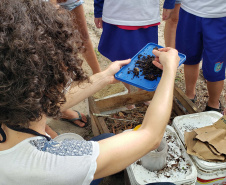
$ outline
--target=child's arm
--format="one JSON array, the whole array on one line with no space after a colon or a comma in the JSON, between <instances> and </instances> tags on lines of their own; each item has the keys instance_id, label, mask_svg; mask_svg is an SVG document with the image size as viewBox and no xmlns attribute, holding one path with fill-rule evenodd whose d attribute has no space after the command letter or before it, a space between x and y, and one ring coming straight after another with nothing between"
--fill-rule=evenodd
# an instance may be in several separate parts
<instances>
[{"instance_id":1,"label":"child's arm","mask_svg":"<svg viewBox=\"0 0 226 185\"><path fill-rule=\"evenodd\" d=\"M95 19L94 17L94 22L97 28L102 28L102 14L103 10L104 0L94 0L94 15Z\"/></svg>"},{"instance_id":2,"label":"child's arm","mask_svg":"<svg viewBox=\"0 0 226 185\"><path fill-rule=\"evenodd\" d=\"M174 9L175 5L175 0L165 0L164 3L163 8L166 9Z\"/></svg>"},{"instance_id":3,"label":"child's arm","mask_svg":"<svg viewBox=\"0 0 226 185\"><path fill-rule=\"evenodd\" d=\"M101 18L102 16L104 1L105 0L94 0L94 14L95 18Z\"/></svg>"},{"instance_id":4,"label":"child's arm","mask_svg":"<svg viewBox=\"0 0 226 185\"><path fill-rule=\"evenodd\" d=\"M163 21L169 19L172 12L175 6L175 0L165 0L163 7L162 19Z\"/></svg>"}]
</instances>

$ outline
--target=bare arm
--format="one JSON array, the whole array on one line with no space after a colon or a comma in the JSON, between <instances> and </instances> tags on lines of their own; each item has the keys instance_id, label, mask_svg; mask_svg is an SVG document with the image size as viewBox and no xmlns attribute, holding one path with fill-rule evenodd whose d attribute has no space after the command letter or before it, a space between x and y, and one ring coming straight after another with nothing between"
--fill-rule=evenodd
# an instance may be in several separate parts
<instances>
[{"instance_id":1,"label":"bare arm","mask_svg":"<svg viewBox=\"0 0 226 185\"><path fill-rule=\"evenodd\" d=\"M163 9L162 18L163 21L168 20L170 18L171 14L172 13L174 9Z\"/></svg>"},{"instance_id":2,"label":"bare arm","mask_svg":"<svg viewBox=\"0 0 226 185\"><path fill-rule=\"evenodd\" d=\"M160 51L152 51L157 56L157 60L153 63L164 68L161 80L158 86L155 94L149 106L145 116L141 127L136 131L129 132L125 132L104 140L99 141L100 149L100 154L97 160L97 169L95 175L95 179L113 174L124 169L129 165L137 160L146 154L150 151L158 147L160 143L162 138L171 113L172 103L174 84L174 80L179 60L178 54L176 50L168 48L165 48ZM160 60L162 64L156 64Z\"/></svg>"},{"instance_id":3,"label":"bare arm","mask_svg":"<svg viewBox=\"0 0 226 185\"><path fill-rule=\"evenodd\" d=\"M61 111L67 110L67 109L72 107L86 98L92 95L103 88L104 87L109 84L115 83L118 81L114 78L114 74L117 73L122 66L128 64L130 61L130 59L122 61L117 61L113 63L105 70L104 71L91 76L90 79L91 83L86 82L77 86L72 85L72 86L69 91L66 95L66 103L61 106Z\"/></svg>"}]
</instances>

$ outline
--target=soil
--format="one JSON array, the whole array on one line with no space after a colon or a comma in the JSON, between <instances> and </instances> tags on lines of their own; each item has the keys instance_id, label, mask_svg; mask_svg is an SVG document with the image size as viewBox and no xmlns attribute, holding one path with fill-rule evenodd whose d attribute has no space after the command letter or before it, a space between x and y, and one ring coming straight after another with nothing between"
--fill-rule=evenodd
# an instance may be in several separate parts
<instances>
[{"instance_id":1,"label":"soil","mask_svg":"<svg viewBox=\"0 0 226 185\"><path fill-rule=\"evenodd\" d=\"M141 53L139 56L138 54L138 59L135 63L135 68L134 66L133 70L129 70L128 73L132 72L134 76L132 77L138 77L139 79L139 76L144 76L144 79L151 80L149 81L157 80L157 77L161 77L162 73L162 70L158 68L152 63L155 58L155 56L149 56L151 55L143 56Z\"/></svg>"},{"instance_id":2,"label":"soil","mask_svg":"<svg viewBox=\"0 0 226 185\"><path fill-rule=\"evenodd\" d=\"M99 53L97 49L102 30L95 27L94 21L93 4L93 0L86 0L83 5L85 12L88 28L89 34L93 44L101 69L102 70L106 69L106 67L112 62L106 58ZM87 140L93 137L92 131L91 129L91 125L85 128L79 128L69 123L58 120L50 119L48 121L48 125L55 130L60 134L69 132L76 133L80 135ZM202 111L205 107L208 99L208 95L206 83L201 72L197 82L196 90L197 94L197 102L195 103ZM97 99L114 94L119 92L126 91L121 82L117 84L111 85L100 91L94 95ZM122 172L115 175L108 177L104 178L101 184L104 185L121 185L125 184L124 181L124 173ZM183 65L181 65L178 70L175 82L179 87L181 89L185 92L185 88L184 75ZM87 99L72 108L75 110L77 110L85 114L89 114L89 110L88 103ZM160 25L158 30L159 36L159 40L158 45L165 46L164 39L164 31L163 33L165 23L162 21ZM225 102L225 98L224 100L226 85L224 85L224 89L221 95L220 100L224 108ZM92 73L90 68L86 62L83 62L83 67L90 76ZM163 4L163 0L160 0L160 8ZM160 11L162 13L162 7ZM142 121L137 121L140 123ZM125 126L128 128L130 126Z\"/></svg>"}]
</instances>

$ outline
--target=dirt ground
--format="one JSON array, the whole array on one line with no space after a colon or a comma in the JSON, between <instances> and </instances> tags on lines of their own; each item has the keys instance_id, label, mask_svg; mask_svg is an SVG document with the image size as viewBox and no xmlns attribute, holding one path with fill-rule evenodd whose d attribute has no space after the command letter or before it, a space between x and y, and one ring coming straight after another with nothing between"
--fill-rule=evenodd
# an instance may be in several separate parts
<instances>
[{"instance_id":1,"label":"dirt ground","mask_svg":"<svg viewBox=\"0 0 226 185\"><path fill-rule=\"evenodd\" d=\"M99 53L97 49L102 30L95 27L94 21L93 4L93 0L86 0L84 5L83 5L85 12L88 27L90 36L99 62L102 70L104 70L111 62ZM91 125L85 128L79 128L69 123L58 120L48 119L48 125L55 130L60 134L69 132L76 133L88 140L93 136L91 129ZM206 83L201 73L197 83L197 100L196 105L202 110L205 108L208 97L208 93L206 87ZM117 84L109 86L104 89L96 94L95 95L96 98L100 98L108 95L124 91L125 89L121 82ZM120 185L124 184L124 177L123 172L104 179L101 184L108 185L116 185L114 184ZM184 83L184 78L183 65L178 69L177 76L175 82L183 91L185 90ZM89 110L88 103L87 99L72 108L85 114L89 114ZM165 23L161 22L159 29L159 42L158 44L163 46L165 45L164 40L163 32ZM86 72L91 76L91 70L85 61L83 65ZM223 105L225 105L224 95L226 87L225 85L220 99ZM162 8L163 0L160 0Z\"/></svg>"}]
</instances>

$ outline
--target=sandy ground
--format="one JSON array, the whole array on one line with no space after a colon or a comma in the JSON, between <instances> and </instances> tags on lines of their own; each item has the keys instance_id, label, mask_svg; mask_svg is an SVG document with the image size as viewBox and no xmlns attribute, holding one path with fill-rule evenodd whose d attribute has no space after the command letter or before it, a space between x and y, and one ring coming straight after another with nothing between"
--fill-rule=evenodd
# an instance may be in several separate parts
<instances>
[{"instance_id":1,"label":"sandy ground","mask_svg":"<svg viewBox=\"0 0 226 185\"><path fill-rule=\"evenodd\" d=\"M106 68L111 62L99 53L97 49L102 30L95 27L94 21L93 4L93 0L86 0L84 5L83 5L85 12L88 27L90 36L93 43L94 49L95 51L102 70ZM69 123L58 120L48 119L48 125L60 134L69 132L76 133L80 135L86 139L90 139L92 136L91 130L91 126L84 128L79 128ZM197 84L197 94L198 100L196 104L202 111L205 107L208 97L208 95L204 78L203 78L201 74ZM112 93L116 93L124 90L124 86L120 83L112 87L108 87L103 90L97 94L96 93L97 98L103 95L105 96ZM102 184L109 185L118 184L116 185L124 184L123 173L114 176L110 178L106 178ZM85 114L89 113L88 103L87 99L72 108ZM178 70L176 81L177 85L184 91L185 90L184 86L183 71L183 65ZM164 40L163 32L165 23L161 22L159 29L159 42L158 44L163 46L165 45ZM83 65L86 72L90 75L92 74L91 70L85 61ZM225 105L224 94L225 88L220 98L223 105ZM163 0L160 0L162 8Z\"/></svg>"}]
</instances>

